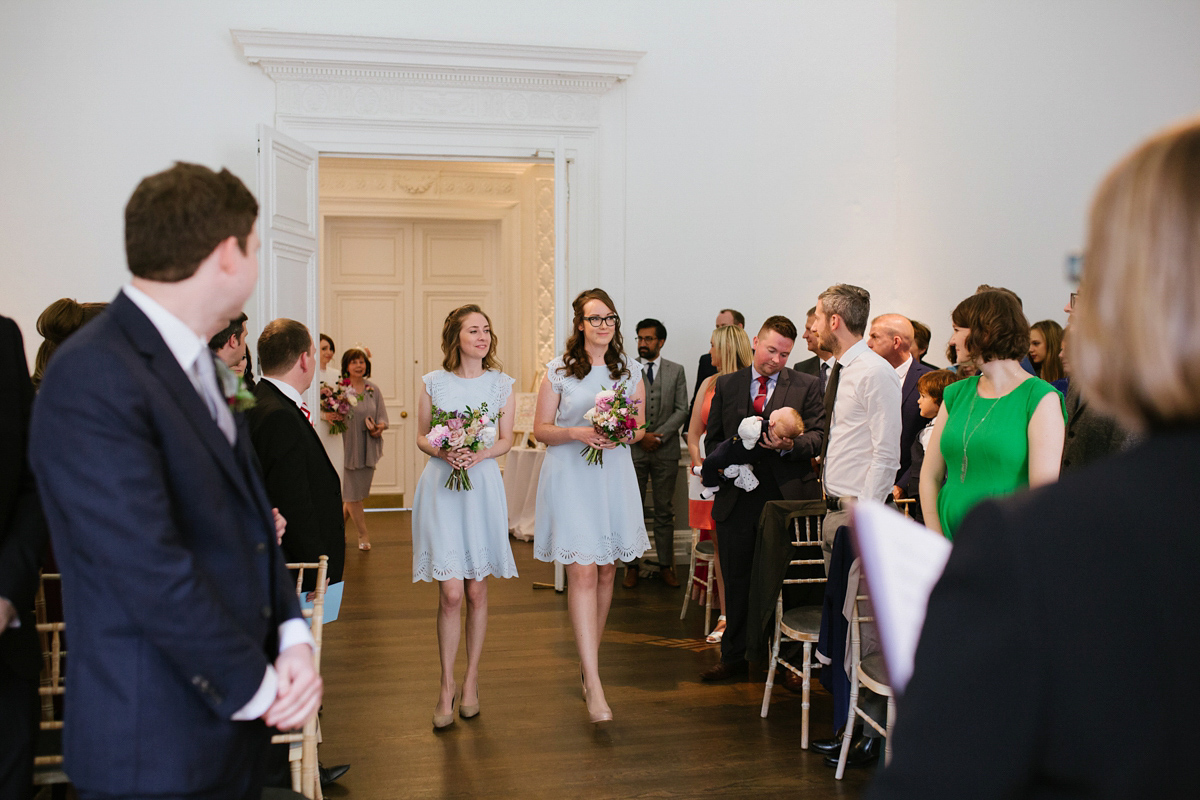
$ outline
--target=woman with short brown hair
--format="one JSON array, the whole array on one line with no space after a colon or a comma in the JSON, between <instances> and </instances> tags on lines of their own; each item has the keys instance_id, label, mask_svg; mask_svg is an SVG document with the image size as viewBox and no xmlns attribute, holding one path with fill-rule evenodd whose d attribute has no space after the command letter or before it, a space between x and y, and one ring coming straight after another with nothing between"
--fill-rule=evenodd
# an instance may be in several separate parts
<instances>
[{"instance_id":1,"label":"woman with short brown hair","mask_svg":"<svg viewBox=\"0 0 1200 800\"><path fill-rule=\"evenodd\" d=\"M980 374L951 384L946 389L927 449L920 480L922 513L927 526L952 540L956 526L973 506L986 497L1013 493L1021 488L1054 482L1058 476L1065 433L1065 412L1060 394L1051 385L1027 373L1019 362L1028 353L1030 329L1016 296L1002 289L978 292L959 303L951 315L954 333L950 341L962 364L967 359L979 366Z\"/></svg>"}]
</instances>

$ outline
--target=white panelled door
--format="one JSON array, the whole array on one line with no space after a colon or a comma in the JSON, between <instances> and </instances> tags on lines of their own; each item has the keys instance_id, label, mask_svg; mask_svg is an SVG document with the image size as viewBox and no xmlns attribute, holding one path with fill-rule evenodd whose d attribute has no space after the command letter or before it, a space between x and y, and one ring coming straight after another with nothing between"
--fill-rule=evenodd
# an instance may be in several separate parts
<instances>
[{"instance_id":1,"label":"white panelled door","mask_svg":"<svg viewBox=\"0 0 1200 800\"><path fill-rule=\"evenodd\" d=\"M499 223L495 221L453 220L413 220L379 217L325 217L325 332L335 340L338 364L346 348L363 345L371 350L371 380L381 388L390 424L384 435L384 455L377 466L372 488L374 494L402 493L408 503L427 458L415 445L417 393L424 391L421 375L442 367L441 332L446 315L465 303L477 303L488 312L498 333L500 361L516 364L518 336L509 334L515 321L509 311L509 295L519 280L519 273L507 274L501 256Z\"/></svg>"},{"instance_id":2,"label":"white panelled door","mask_svg":"<svg viewBox=\"0 0 1200 800\"><path fill-rule=\"evenodd\" d=\"M304 322L316 340L318 329L317 289L318 285L317 247L318 243L318 151L261 123L258 127L258 199L260 206L258 228L261 242L259 282L257 292L257 317L251 324L259 332L271 320L282 316ZM315 381L305 397L310 407L317 408L318 387Z\"/></svg>"}]
</instances>

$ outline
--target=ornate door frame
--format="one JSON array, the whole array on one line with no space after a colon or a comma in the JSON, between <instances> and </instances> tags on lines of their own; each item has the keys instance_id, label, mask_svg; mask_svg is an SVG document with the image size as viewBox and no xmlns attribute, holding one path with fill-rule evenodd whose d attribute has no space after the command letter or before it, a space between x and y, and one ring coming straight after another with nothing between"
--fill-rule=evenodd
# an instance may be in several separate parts
<instances>
[{"instance_id":1,"label":"ornate door frame","mask_svg":"<svg viewBox=\"0 0 1200 800\"><path fill-rule=\"evenodd\" d=\"M542 160L555 163L555 341L561 346L570 323L570 298L586 287L602 285L622 307L625 299L625 83L644 53L635 51L458 42L231 29L232 38L248 62L260 66L276 85L275 128L326 155L378 156L434 160Z\"/></svg>"}]
</instances>

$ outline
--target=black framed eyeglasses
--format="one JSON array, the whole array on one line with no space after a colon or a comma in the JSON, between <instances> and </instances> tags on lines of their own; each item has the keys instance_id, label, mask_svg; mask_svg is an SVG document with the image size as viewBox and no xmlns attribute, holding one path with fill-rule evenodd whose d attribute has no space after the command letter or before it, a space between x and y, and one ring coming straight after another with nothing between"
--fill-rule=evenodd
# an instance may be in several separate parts
<instances>
[{"instance_id":1,"label":"black framed eyeglasses","mask_svg":"<svg viewBox=\"0 0 1200 800\"><path fill-rule=\"evenodd\" d=\"M614 327L619 323L619 318L616 314L612 314L605 316L589 316L582 318L594 328L598 328L602 326Z\"/></svg>"}]
</instances>

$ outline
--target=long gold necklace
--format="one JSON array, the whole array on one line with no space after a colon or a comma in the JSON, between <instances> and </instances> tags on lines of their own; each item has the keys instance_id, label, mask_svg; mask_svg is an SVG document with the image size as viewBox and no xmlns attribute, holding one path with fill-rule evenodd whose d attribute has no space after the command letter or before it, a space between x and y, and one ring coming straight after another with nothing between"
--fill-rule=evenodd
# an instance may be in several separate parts
<instances>
[{"instance_id":1,"label":"long gold necklace","mask_svg":"<svg viewBox=\"0 0 1200 800\"><path fill-rule=\"evenodd\" d=\"M971 439L979 429L995 407L996 403L994 402L981 419L971 431L969 437L967 433L967 426L972 416L978 396L978 386L976 386L976 390L972 398L972 402L968 412L967 420L964 421L963 436L963 450L961 468L960 483L965 483L968 467L968 459L967 450Z\"/></svg>"}]
</instances>

